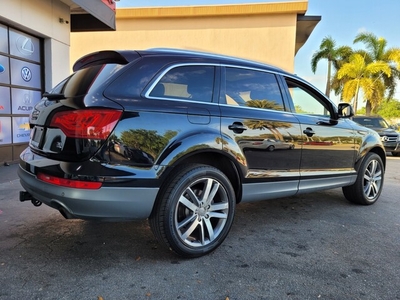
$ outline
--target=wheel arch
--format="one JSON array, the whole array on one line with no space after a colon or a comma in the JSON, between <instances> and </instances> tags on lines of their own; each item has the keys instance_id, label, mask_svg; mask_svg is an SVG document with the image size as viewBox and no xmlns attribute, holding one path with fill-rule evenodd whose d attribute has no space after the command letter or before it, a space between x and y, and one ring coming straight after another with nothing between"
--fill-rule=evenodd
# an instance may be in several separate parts
<instances>
[{"instance_id":1,"label":"wheel arch","mask_svg":"<svg viewBox=\"0 0 400 300\"><path fill-rule=\"evenodd\" d=\"M228 157L224 152L213 149L209 149L206 151L199 151L188 154L174 162L174 164L166 168L161 177L161 186L159 194L162 194L165 186L169 179L171 174L173 174L175 170L183 165L192 164L197 164L208 165L214 167L218 169L225 174L231 183L234 190L235 191L236 201L238 204L240 202L242 195L242 176L239 170L240 166L239 166Z\"/></svg>"},{"instance_id":2,"label":"wheel arch","mask_svg":"<svg viewBox=\"0 0 400 300\"><path fill-rule=\"evenodd\" d=\"M385 170L386 168L386 153L385 149L377 132L370 130L368 130L360 148L359 152L359 156L356 162L355 166L357 171L362 162L368 153L372 152L375 153L380 156L381 159L383 163Z\"/></svg>"},{"instance_id":3,"label":"wheel arch","mask_svg":"<svg viewBox=\"0 0 400 300\"><path fill-rule=\"evenodd\" d=\"M376 147L372 148L369 152L371 152L375 153L380 156L381 159L383 163L385 170L386 168L386 152L380 147Z\"/></svg>"},{"instance_id":4,"label":"wheel arch","mask_svg":"<svg viewBox=\"0 0 400 300\"><path fill-rule=\"evenodd\" d=\"M386 154L385 150L378 146L376 146L368 149L364 149L360 158L356 163L356 169L358 172L359 167L366 156L369 152L376 153L381 159L384 167L386 170Z\"/></svg>"}]
</instances>

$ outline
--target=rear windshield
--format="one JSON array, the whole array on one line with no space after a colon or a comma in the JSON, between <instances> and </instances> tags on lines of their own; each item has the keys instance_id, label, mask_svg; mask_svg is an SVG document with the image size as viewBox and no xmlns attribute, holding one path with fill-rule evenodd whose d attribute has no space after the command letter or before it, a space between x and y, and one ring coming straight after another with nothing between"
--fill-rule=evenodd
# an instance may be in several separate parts
<instances>
[{"instance_id":1,"label":"rear windshield","mask_svg":"<svg viewBox=\"0 0 400 300\"><path fill-rule=\"evenodd\" d=\"M74 73L61 82L55 87L52 89L51 94L62 94L66 97L73 97L83 95L88 93L90 89L95 89L109 79L112 75L116 73L126 65L118 64L104 64L90 67L80 70Z\"/></svg>"}]
</instances>

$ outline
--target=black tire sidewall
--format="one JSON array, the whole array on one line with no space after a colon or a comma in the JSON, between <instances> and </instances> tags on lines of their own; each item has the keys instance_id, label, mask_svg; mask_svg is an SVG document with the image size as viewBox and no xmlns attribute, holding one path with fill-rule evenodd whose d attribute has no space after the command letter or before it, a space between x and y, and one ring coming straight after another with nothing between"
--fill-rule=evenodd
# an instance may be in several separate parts
<instances>
[{"instance_id":1,"label":"black tire sidewall","mask_svg":"<svg viewBox=\"0 0 400 300\"><path fill-rule=\"evenodd\" d=\"M170 192L165 195L163 201L165 201L164 228L165 236L171 249L182 256L189 257L196 257L204 255L216 249L224 240L229 232L233 222L234 217L236 200L234 191L231 184L225 175L217 169L209 166L200 166L190 169L188 168L176 175L178 179L175 184L174 180L170 181L173 186L170 187ZM225 189L228 196L229 208L228 217L225 225L222 231L217 238L205 246L197 247L191 247L183 242L175 228L175 211L178 200L187 187L197 180L205 177L217 180Z\"/></svg>"},{"instance_id":2,"label":"black tire sidewall","mask_svg":"<svg viewBox=\"0 0 400 300\"><path fill-rule=\"evenodd\" d=\"M368 153L362 163L359 169L356 181L352 186L348 186L343 188L344 193L346 198L350 201L354 203L365 205L370 205L375 203L379 198L383 188L384 182L384 174L385 170L384 165L381 158L378 154L374 153ZM364 176L367 168L371 161L374 160L378 161L382 172L381 183L380 189L377 194L373 199L368 199L364 192Z\"/></svg>"},{"instance_id":3,"label":"black tire sidewall","mask_svg":"<svg viewBox=\"0 0 400 300\"><path fill-rule=\"evenodd\" d=\"M371 200L367 198L363 191L363 195L365 199L365 200L368 204L372 204L376 202L378 200L383 189L384 181L384 171L385 171L383 163L380 157L380 156L375 153L370 153L370 155L368 159L364 162L363 167L363 174L365 174L366 169L372 160L374 160L378 161L380 168L382 173L381 178L380 188L376 196ZM362 182L363 180L364 175L362 175L362 177L360 173L360 175Z\"/></svg>"}]
</instances>

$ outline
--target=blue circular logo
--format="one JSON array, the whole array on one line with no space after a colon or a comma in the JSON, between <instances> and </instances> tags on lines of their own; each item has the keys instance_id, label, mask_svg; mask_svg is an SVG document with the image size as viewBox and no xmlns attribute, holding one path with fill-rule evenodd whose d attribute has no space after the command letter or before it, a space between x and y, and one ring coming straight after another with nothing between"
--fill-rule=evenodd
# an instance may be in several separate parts
<instances>
[{"instance_id":1,"label":"blue circular logo","mask_svg":"<svg viewBox=\"0 0 400 300\"><path fill-rule=\"evenodd\" d=\"M5 71L5 67L4 66L0 64L0 73L3 73Z\"/></svg>"}]
</instances>

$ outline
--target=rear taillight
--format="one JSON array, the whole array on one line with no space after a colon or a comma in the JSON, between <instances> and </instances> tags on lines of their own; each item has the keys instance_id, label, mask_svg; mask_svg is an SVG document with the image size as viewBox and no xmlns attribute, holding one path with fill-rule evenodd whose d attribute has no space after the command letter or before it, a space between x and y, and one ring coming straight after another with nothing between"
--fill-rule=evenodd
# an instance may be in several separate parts
<instances>
[{"instance_id":1,"label":"rear taillight","mask_svg":"<svg viewBox=\"0 0 400 300\"><path fill-rule=\"evenodd\" d=\"M123 111L104 109L85 109L87 110L82 110L58 112L54 115L50 124L51 127L55 127L61 129L67 137L74 138L96 139L105 140L111 133L119 119Z\"/></svg>"},{"instance_id":2,"label":"rear taillight","mask_svg":"<svg viewBox=\"0 0 400 300\"><path fill-rule=\"evenodd\" d=\"M102 182L83 181L73 180L47 175L42 173L38 173L37 176L38 179L43 181L47 183L53 184L59 186L82 189L98 189L102 186Z\"/></svg>"}]
</instances>

